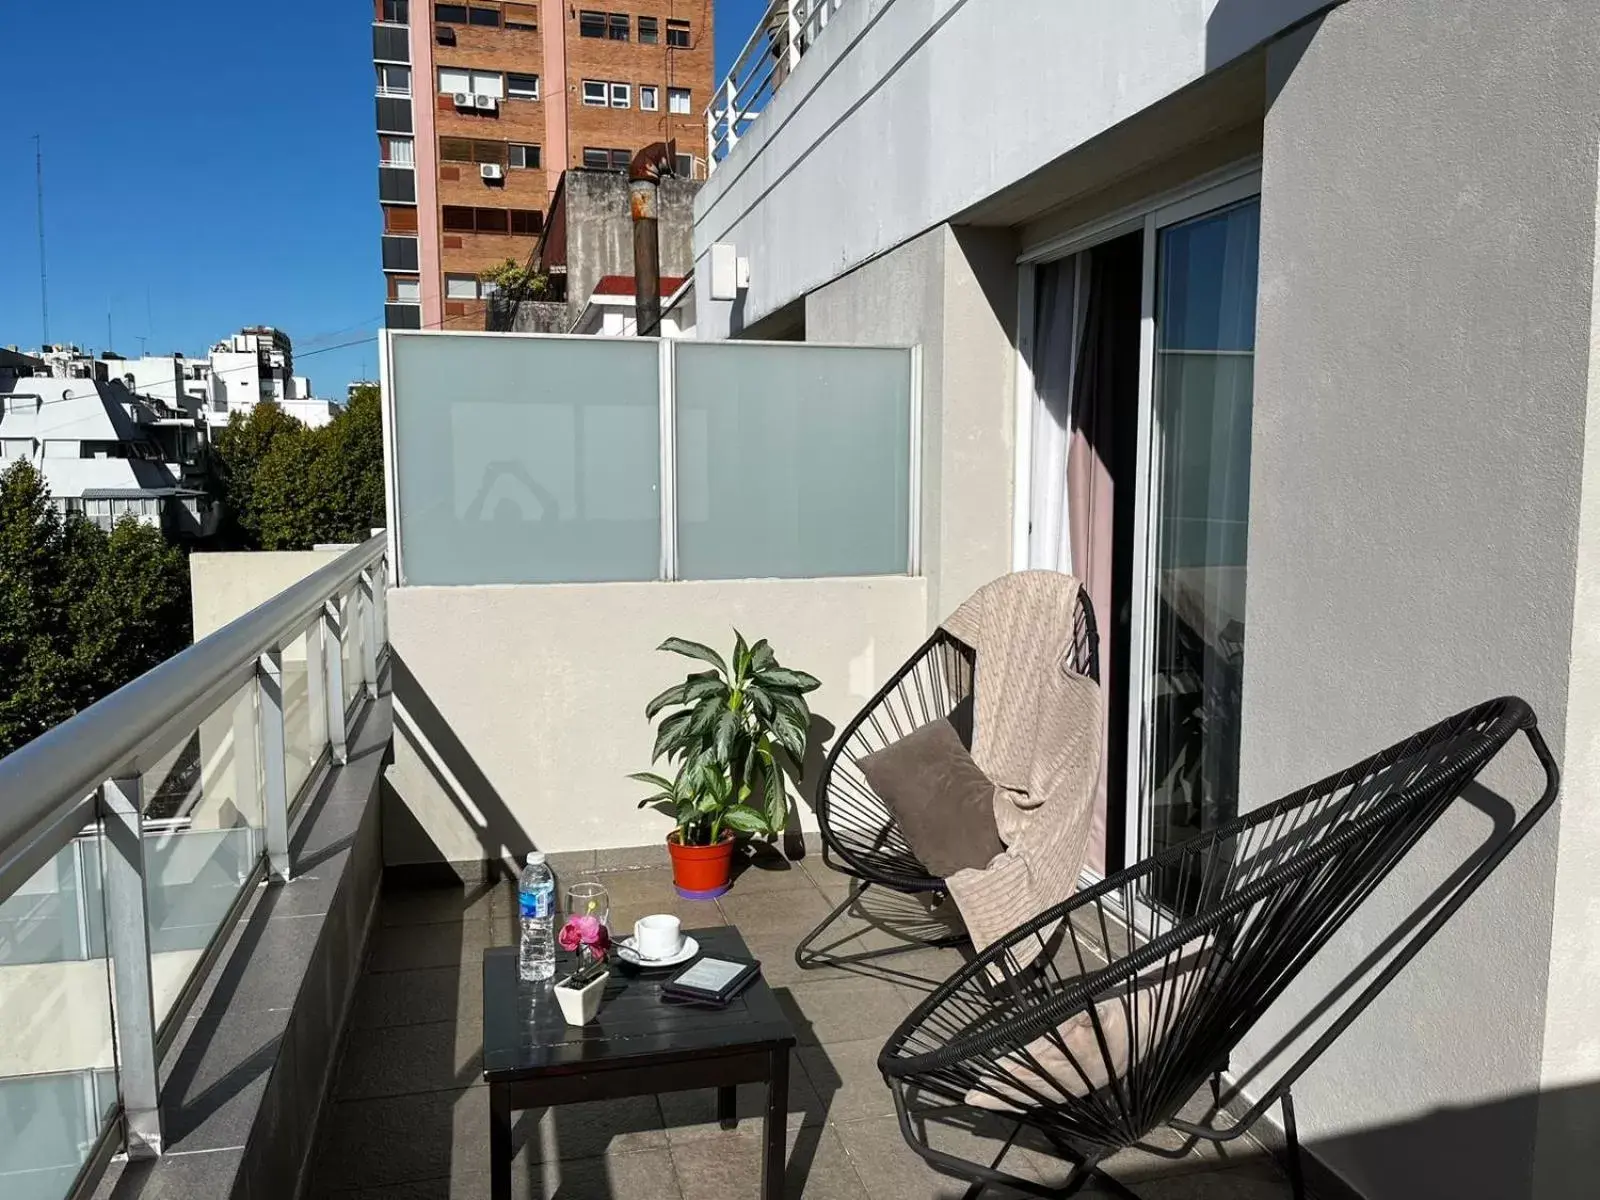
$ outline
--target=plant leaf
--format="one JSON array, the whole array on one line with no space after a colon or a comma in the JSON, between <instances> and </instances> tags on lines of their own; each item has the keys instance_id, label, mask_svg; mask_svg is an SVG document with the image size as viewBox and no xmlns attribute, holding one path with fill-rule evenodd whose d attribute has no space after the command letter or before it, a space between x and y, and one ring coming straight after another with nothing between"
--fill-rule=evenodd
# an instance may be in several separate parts
<instances>
[{"instance_id":1,"label":"plant leaf","mask_svg":"<svg viewBox=\"0 0 1600 1200\"><path fill-rule=\"evenodd\" d=\"M662 720L658 727L652 755L652 763L659 760L664 754L669 754L676 750L692 718L692 711L684 710L672 714Z\"/></svg>"},{"instance_id":2,"label":"plant leaf","mask_svg":"<svg viewBox=\"0 0 1600 1200\"><path fill-rule=\"evenodd\" d=\"M771 834L773 831L767 819L760 811L745 805L731 805L724 814L724 823L741 832L756 834Z\"/></svg>"},{"instance_id":3,"label":"plant leaf","mask_svg":"<svg viewBox=\"0 0 1600 1200\"><path fill-rule=\"evenodd\" d=\"M755 681L746 684L743 695L748 699L763 723L770 723L773 718L775 710L773 697Z\"/></svg>"},{"instance_id":4,"label":"plant leaf","mask_svg":"<svg viewBox=\"0 0 1600 1200\"><path fill-rule=\"evenodd\" d=\"M773 724L773 735L779 744L797 763L803 762L809 735L808 725L802 724L791 705L779 705Z\"/></svg>"},{"instance_id":5,"label":"plant leaf","mask_svg":"<svg viewBox=\"0 0 1600 1200\"><path fill-rule=\"evenodd\" d=\"M660 693L647 703L645 710L645 716L647 720L654 718L656 714L669 705L680 704L684 703L686 699L688 683L680 683L669 688Z\"/></svg>"},{"instance_id":6,"label":"plant leaf","mask_svg":"<svg viewBox=\"0 0 1600 1200\"><path fill-rule=\"evenodd\" d=\"M781 832L786 824L788 812L788 803L783 774L769 750L761 753L765 775L765 806L767 818L774 832Z\"/></svg>"},{"instance_id":7,"label":"plant leaf","mask_svg":"<svg viewBox=\"0 0 1600 1200\"><path fill-rule=\"evenodd\" d=\"M658 646L657 650L675 653L703 661L715 666L723 673L727 674L727 665L716 651L703 644L676 637L669 637Z\"/></svg>"},{"instance_id":8,"label":"plant leaf","mask_svg":"<svg viewBox=\"0 0 1600 1200\"><path fill-rule=\"evenodd\" d=\"M743 680L750 668L750 650L742 634L735 628L736 640L733 655L733 669L736 679Z\"/></svg>"},{"instance_id":9,"label":"plant leaf","mask_svg":"<svg viewBox=\"0 0 1600 1200\"><path fill-rule=\"evenodd\" d=\"M776 656L767 639L762 638L751 647L750 656L750 668L753 673L758 675L769 670L777 665Z\"/></svg>"},{"instance_id":10,"label":"plant leaf","mask_svg":"<svg viewBox=\"0 0 1600 1200\"><path fill-rule=\"evenodd\" d=\"M694 704L710 695L726 696L729 686L717 672L705 672L691 675L683 685L684 691L683 703Z\"/></svg>"},{"instance_id":11,"label":"plant leaf","mask_svg":"<svg viewBox=\"0 0 1600 1200\"><path fill-rule=\"evenodd\" d=\"M760 682L768 688L800 693L810 692L820 687L820 681L806 673L776 666L759 674Z\"/></svg>"},{"instance_id":12,"label":"plant leaf","mask_svg":"<svg viewBox=\"0 0 1600 1200\"><path fill-rule=\"evenodd\" d=\"M693 737L701 738L715 730L719 717L728 711L726 705L715 696L709 696L702 699L693 711L686 731Z\"/></svg>"},{"instance_id":13,"label":"plant leaf","mask_svg":"<svg viewBox=\"0 0 1600 1200\"><path fill-rule=\"evenodd\" d=\"M715 732L714 750L719 762L729 763L735 735L737 731L739 722L734 712L725 709L721 714Z\"/></svg>"},{"instance_id":14,"label":"plant leaf","mask_svg":"<svg viewBox=\"0 0 1600 1200\"><path fill-rule=\"evenodd\" d=\"M672 794L675 789L675 782L660 774L651 772L637 772L628 774L627 778L656 787L666 794Z\"/></svg>"}]
</instances>

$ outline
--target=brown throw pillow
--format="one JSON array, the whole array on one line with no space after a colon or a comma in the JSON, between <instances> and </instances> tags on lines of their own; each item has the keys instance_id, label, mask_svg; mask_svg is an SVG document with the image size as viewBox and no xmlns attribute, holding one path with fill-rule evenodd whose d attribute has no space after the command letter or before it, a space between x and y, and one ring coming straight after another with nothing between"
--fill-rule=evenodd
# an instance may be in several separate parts
<instances>
[{"instance_id":1,"label":"brown throw pillow","mask_svg":"<svg viewBox=\"0 0 1600 1200\"><path fill-rule=\"evenodd\" d=\"M981 868L1003 851L993 807L994 785L975 763L951 719L941 718L917 729L895 743L856 760L871 787L893 815L912 851L933 875L943 878L965 868Z\"/></svg>"}]
</instances>

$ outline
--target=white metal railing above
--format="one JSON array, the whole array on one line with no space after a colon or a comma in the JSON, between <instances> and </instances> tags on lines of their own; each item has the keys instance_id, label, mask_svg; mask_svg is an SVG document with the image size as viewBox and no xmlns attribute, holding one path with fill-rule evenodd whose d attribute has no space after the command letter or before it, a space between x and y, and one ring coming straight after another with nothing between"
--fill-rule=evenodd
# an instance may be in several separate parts
<instances>
[{"instance_id":1,"label":"white metal railing above","mask_svg":"<svg viewBox=\"0 0 1600 1200\"><path fill-rule=\"evenodd\" d=\"M772 0L727 76L717 88L706 111L708 175L729 154L806 52L814 45L831 18L846 0Z\"/></svg>"}]
</instances>

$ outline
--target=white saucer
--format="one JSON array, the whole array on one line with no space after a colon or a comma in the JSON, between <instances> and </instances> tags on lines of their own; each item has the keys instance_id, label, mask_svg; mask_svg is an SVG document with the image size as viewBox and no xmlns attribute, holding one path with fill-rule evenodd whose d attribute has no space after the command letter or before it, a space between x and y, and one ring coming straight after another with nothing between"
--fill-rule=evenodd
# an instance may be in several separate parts
<instances>
[{"instance_id":1,"label":"white saucer","mask_svg":"<svg viewBox=\"0 0 1600 1200\"><path fill-rule=\"evenodd\" d=\"M675 955L662 959L644 959L635 948L635 938L630 935L615 944L618 955L626 964L646 969L652 969L670 967L684 963L698 954L700 948L695 938L685 935L679 950Z\"/></svg>"}]
</instances>

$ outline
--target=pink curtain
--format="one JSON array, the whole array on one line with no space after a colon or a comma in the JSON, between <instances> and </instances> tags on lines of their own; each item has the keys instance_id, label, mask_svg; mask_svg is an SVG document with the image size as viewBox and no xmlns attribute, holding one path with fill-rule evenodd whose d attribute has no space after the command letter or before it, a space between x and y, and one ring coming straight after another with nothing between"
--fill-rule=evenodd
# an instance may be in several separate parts
<instances>
[{"instance_id":1,"label":"pink curtain","mask_svg":"<svg viewBox=\"0 0 1600 1200\"><path fill-rule=\"evenodd\" d=\"M1103 717L1108 718L1118 698L1111 695L1111 663L1114 487L1111 471L1097 446L1111 444L1110 392L1099 384L1106 356L1102 350L1108 322L1103 305L1096 303L1090 252L1041 267L1036 315L1035 364L1036 408L1030 537L1030 566L1071 572L1088 587L1099 627ZM1108 797L1106 770L1114 768L1105 746L1095 800L1088 865L1097 874L1105 873Z\"/></svg>"}]
</instances>

